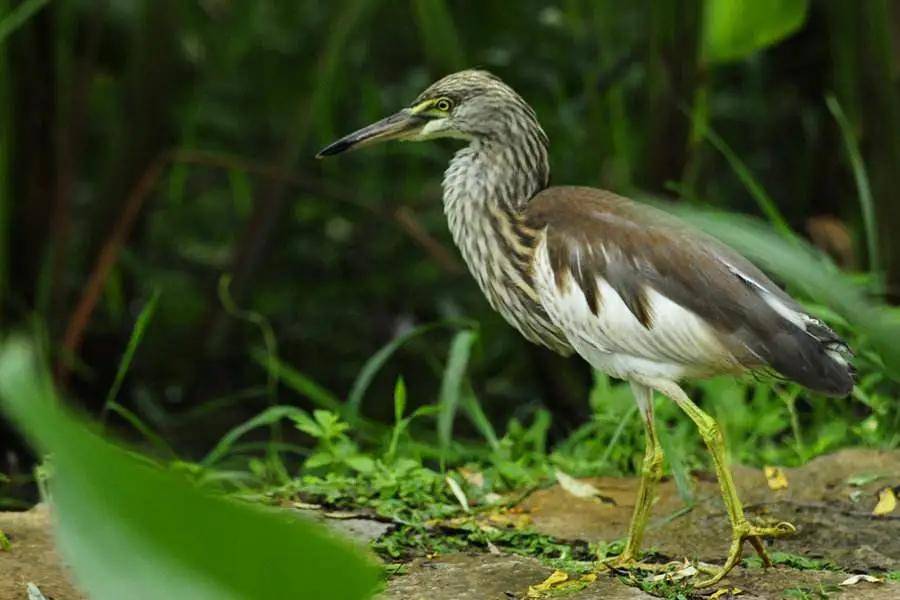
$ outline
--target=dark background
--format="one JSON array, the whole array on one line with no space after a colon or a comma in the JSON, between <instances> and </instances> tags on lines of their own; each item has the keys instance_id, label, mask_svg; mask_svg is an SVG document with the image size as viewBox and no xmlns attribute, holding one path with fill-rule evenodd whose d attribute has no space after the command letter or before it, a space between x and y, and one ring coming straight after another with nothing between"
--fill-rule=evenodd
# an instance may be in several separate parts
<instances>
[{"instance_id":1,"label":"dark background","mask_svg":"<svg viewBox=\"0 0 900 600\"><path fill-rule=\"evenodd\" d=\"M324 143L402 107L433 79L458 69L478 66L498 73L534 106L552 142L553 181L672 196L674 188L723 209L757 214L757 206L723 158L691 125L690 113L711 124L762 182L794 229L818 243L850 270L868 268L857 191L838 127L824 99L834 92L859 139L875 198L888 298L900 297L900 205L895 192L900 160L900 2L812 2L800 31L772 47L726 64L704 61L701 45L702 7L699 1L435 2L284 2L272 0L73 0L49 3L3 44L0 69L0 322L5 330L41 327L62 389L88 412L99 412L138 313L156 290L160 301L118 398L187 455L209 447L228 427L267 406L265 373L249 352L263 343L258 327L224 308L218 290L221 275L230 272L233 302L272 324L281 359L342 397L367 358L393 337L415 325L461 316L482 324L471 376L489 416L499 421L538 405L552 411L555 435L563 435L587 416L588 367L529 345L491 311L452 247L440 205L440 178L455 143L394 144L320 163L312 157ZM404 346L375 381L363 411L380 419L391 415L390 390L397 373L404 373L413 405L434 400L451 331L437 330ZM8 469L22 467L18 443L5 428L0 444ZM279 401L305 405L304 398L282 389Z\"/></svg>"}]
</instances>

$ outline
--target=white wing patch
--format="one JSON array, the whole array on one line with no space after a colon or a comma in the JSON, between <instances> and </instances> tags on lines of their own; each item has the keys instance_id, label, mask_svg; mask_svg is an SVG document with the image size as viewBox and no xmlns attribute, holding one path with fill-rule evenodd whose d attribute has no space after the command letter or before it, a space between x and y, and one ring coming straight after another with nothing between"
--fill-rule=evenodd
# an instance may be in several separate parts
<instances>
[{"instance_id":1,"label":"white wing patch","mask_svg":"<svg viewBox=\"0 0 900 600\"><path fill-rule=\"evenodd\" d=\"M653 324L648 330L634 315L613 287L605 279L597 278L598 315L592 312L582 291L570 275L562 286L557 286L544 238L536 249L535 264L535 286L541 302L554 324L563 331L574 348L594 367L613 376L628 379L638 376L675 380L688 376L698 376L739 369L739 363L723 345L713 328L693 312L681 306L649 287L644 289Z\"/></svg>"},{"instance_id":2,"label":"white wing patch","mask_svg":"<svg viewBox=\"0 0 900 600\"><path fill-rule=\"evenodd\" d=\"M787 305L779 298L768 290L764 286L729 263L725 263L726 267L736 276L758 291L761 298L780 316L797 327L802 331L815 338L808 330L809 325L828 328L822 321L804 312L799 311ZM824 350L828 356L842 366L847 366L848 362L844 354L836 347L830 347L827 343Z\"/></svg>"}]
</instances>

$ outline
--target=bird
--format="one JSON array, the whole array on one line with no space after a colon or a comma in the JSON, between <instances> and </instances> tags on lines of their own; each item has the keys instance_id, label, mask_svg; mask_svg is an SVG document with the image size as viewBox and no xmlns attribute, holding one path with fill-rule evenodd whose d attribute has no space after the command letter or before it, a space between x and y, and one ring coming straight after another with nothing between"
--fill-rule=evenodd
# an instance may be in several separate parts
<instances>
[{"instance_id":1,"label":"bird","mask_svg":"<svg viewBox=\"0 0 900 600\"><path fill-rule=\"evenodd\" d=\"M529 341L566 356L577 354L596 370L629 383L643 422L645 447L636 499L623 552L603 565L614 570L654 569L657 565L641 562L640 546L663 467L663 452L654 426L654 391L676 403L696 426L711 456L732 532L727 556L723 566L705 570L696 587L716 585L740 561L745 541L750 543L767 566L771 564L763 540L793 534L797 529L788 522L761 524L747 518L729 469L722 430L683 390L682 381L719 375L766 374L798 383L814 392L835 397L847 396L854 386L851 348L829 327L806 310L747 259L717 239L661 209L601 189L575 186L550 186L549 139L531 106L511 87L489 71L473 69L449 74L427 87L414 101L394 114L336 140L316 154L318 159L390 140L416 142L450 137L465 143L454 154L443 177L443 206L451 236L490 306Z\"/></svg>"}]
</instances>

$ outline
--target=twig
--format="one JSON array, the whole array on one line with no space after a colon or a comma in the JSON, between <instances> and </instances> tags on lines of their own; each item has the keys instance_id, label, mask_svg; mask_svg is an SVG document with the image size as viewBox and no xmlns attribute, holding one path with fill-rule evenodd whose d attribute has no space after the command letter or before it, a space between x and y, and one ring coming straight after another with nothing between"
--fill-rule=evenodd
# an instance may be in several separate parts
<instances>
[{"instance_id":1,"label":"twig","mask_svg":"<svg viewBox=\"0 0 900 600\"><path fill-rule=\"evenodd\" d=\"M389 213L360 202L353 195L338 188L318 184L309 178L299 176L279 168L233 156L204 151L177 149L162 153L149 165L130 192L110 235L98 255L78 303L70 316L63 338L61 355L56 366L57 381L64 383L70 361L77 355L83 341L85 331L112 269L118 260L122 248L129 236L147 198L170 163L194 164L223 169L235 169L296 187L317 196L322 196L360 208L393 223L423 249L440 266L452 274L459 274L463 270L458 260L419 223L412 212L404 208Z\"/></svg>"},{"instance_id":2,"label":"twig","mask_svg":"<svg viewBox=\"0 0 900 600\"><path fill-rule=\"evenodd\" d=\"M168 158L163 154L150 164L127 197L124 208L114 226L111 234L104 244L98 256L79 301L69 319L62 342L62 353L57 363L56 375L58 381L63 382L68 371L67 367L69 360L77 354L83 340L85 331L98 302L112 268L118 260L121 250L131 231L146 199L156 185Z\"/></svg>"}]
</instances>

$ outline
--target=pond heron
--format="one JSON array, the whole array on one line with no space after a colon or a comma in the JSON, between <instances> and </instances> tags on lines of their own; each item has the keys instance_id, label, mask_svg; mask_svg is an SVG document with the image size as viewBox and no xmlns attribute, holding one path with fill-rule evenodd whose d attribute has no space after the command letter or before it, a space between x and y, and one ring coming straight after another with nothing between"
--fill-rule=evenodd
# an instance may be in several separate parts
<instances>
[{"instance_id":1,"label":"pond heron","mask_svg":"<svg viewBox=\"0 0 900 600\"><path fill-rule=\"evenodd\" d=\"M663 453L654 427L653 394L655 390L675 402L696 425L711 454L732 531L727 559L721 569L712 570L698 586L715 584L740 561L744 541L749 541L766 565L770 564L762 540L795 532L792 524L758 525L746 517L726 461L726 452L720 426L688 397L679 384L682 379L765 371L825 395L844 396L854 387L849 347L825 324L809 314L753 264L722 243L665 212L600 189L585 187L549 187L548 139L532 108L500 78L482 70L466 70L441 78L401 111L344 137L320 151L319 158L388 140L420 141L450 137L468 142L453 157L443 179L443 205L452 237L490 305L527 339L567 356L575 352L597 370L629 382L643 418L646 444L639 489L624 551L607 565L618 569L653 568L639 562L640 545L662 469Z\"/></svg>"}]
</instances>

